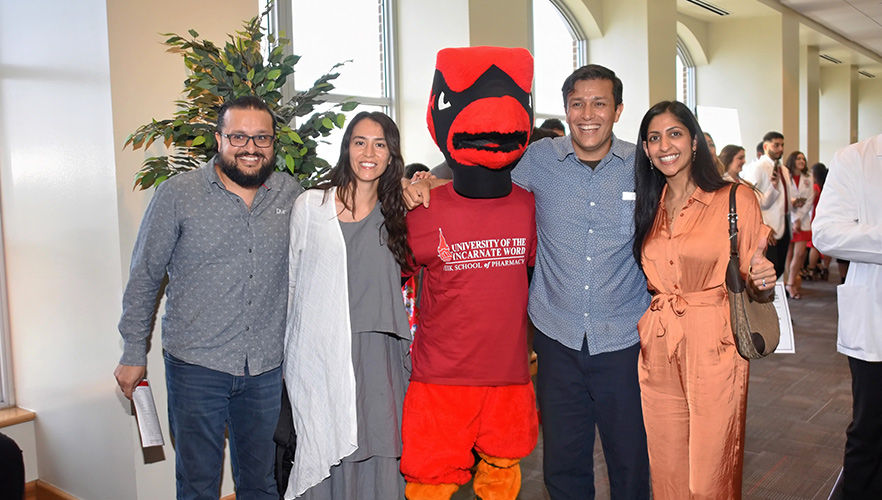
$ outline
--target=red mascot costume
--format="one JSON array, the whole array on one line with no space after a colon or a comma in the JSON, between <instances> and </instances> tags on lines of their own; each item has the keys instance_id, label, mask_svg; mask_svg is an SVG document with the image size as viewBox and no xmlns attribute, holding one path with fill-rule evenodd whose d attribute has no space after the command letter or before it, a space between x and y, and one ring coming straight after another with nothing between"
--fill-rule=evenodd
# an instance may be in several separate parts
<instances>
[{"instance_id":1,"label":"red mascot costume","mask_svg":"<svg viewBox=\"0 0 882 500\"><path fill-rule=\"evenodd\" d=\"M406 495L409 500L446 500L469 479L474 460L473 449L481 456L474 478L474 491L483 500L515 499L520 489L519 461L534 449L538 435L534 390L529 376L526 334L528 285L527 268L534 265L536 244L534 196L511 183L510 171L526 149L533 121L530 95L533 72L533 58L527 50L492 47L443 49L438 53L435 77L428 111L428 127L453 173L453 182L432 190L430 208L417 207L406 217L415 264L425 268L419 329L412 348L413 372L404 404L402 470L407 482Z\"/></svg>"}]
</instances>

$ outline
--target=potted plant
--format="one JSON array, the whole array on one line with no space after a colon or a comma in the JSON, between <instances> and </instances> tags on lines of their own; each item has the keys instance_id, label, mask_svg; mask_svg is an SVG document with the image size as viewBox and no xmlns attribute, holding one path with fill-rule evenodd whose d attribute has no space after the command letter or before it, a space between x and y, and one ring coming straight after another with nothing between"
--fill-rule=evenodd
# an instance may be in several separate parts
<instances>
[{"instance_id":1,"label":"potted plant","mask_svg":"<svg viewBox=\"0 0 882 500\"><path fill-rule=\"evenodd\" d=\"M328 136L334 128L343 128L345 115L334 111L314 112L316 107L325 101L324 96L335 88L331 82L340 75L335 72L342 63L335 64L329 73L321 76L309 90L298 92L283 104L282 88L301 56L284 54L284 48L291 41L263 32L260 22L268 10L244 23L242 31L236 31L222 47L201 38L195 30L189 30L190 38L173 33L164 33L169 52L181 55L189 73L184 83L183 97L176 101L178 109L170 119L152 120L127 137L124 147L130 146L134 149L147 148L159 139L172 154L148 157L135 177L135 188L147 189L176 174L196 168L211 158L218 151L214 135L218 110L224 101L249 94L262 98L277 115L276 170L291 174L307 187L314 183L331 165L316 154L316 138ZM353 110L359 103L348 101L338 105L342 112ZM267 58L262 49L264 40L270 44ZM294 121L311 113L310 117Z\"/></svg>"}]
</instances>

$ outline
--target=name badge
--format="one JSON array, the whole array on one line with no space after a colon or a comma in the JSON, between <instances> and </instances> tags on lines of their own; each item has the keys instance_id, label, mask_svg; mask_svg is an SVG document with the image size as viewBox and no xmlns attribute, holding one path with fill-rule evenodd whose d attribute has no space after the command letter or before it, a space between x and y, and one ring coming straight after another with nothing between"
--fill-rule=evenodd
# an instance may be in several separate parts
<instances>
[{"instance_id":1,"label":"name badge","mask_svg":"<svg viewBox=\"0 0 882 500\"><path fill-rule=\"evenodd\" d=\"M636 199L636 192L623 192L622 195L622 200L625 201L635 201Z\"/></svg>"}]
</instances>

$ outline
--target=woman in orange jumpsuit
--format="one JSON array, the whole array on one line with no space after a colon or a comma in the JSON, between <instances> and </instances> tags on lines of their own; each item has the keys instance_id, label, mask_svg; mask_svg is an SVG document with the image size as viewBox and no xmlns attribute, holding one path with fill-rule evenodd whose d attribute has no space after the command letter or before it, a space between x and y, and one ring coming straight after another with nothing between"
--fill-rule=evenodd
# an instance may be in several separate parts
<instances>
[{"instance_id":1,"label":"woman in orange jumpsuit","mask_svg":"<svg viewBox=\"0 0 882 500\"><path fill-rule=\"evenodd\" d=\"M730 183L723 180L713 161L699 125L689 109L680 102L668 101L654 105L644 116L640 129L636 167L635 258L641 263L654 300L638 325L642 348L638 368L649 453L654 499L740 499L749 362L738 355L730 326L728 297L724 282L729 258L728 219ZM776 278L773 266L763 255L770 229L764 225L755 194L746 187L737 188L738 236L741 272L753 294L771 293Z\"/></svg>"}]
</instances>

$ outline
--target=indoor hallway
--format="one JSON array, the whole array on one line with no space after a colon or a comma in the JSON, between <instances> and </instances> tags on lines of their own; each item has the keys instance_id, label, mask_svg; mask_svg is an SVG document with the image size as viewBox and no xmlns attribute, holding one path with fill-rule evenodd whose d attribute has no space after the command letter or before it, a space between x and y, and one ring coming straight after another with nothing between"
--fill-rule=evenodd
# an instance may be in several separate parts
<instances>
[{"instance_id":1,"label":"indoor hallway","mask_svg":"<svg viewBox=\"0 0 882 500\"><path fill-rule=\"evenodd\" d=\"M796 354L777 354L751 363L743 487L743 499L806 500L826 500L841 468L846 429L851 415L850 376L846 357L836 352L836 286L840 276L833 270L829 281L803 283L801 300L790 300L789 305L794 327ZM518 500L544 500L549 498L543 485L541 472L542 451L541 440L533 453L522 462L522 488ZM610 499L603 455L599 441L595 445L596 500ZM453 496L455 500L475 498L468 484Z\"/></svg>"}]
</instances>

